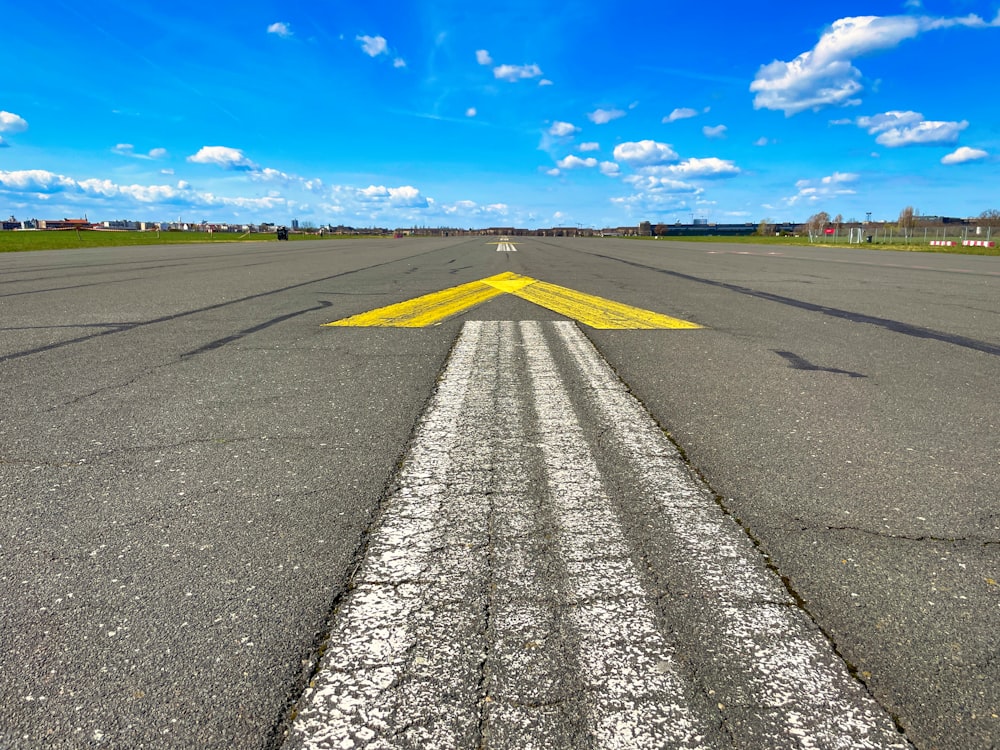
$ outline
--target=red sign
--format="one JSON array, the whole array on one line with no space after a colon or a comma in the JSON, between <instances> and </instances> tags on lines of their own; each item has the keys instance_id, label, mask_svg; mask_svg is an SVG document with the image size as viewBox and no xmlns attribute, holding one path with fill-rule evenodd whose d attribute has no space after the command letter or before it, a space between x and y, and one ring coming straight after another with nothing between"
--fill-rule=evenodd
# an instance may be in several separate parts
<instances>
[{"instance_id":1,"label":"red sign","mask_svg":"<svg viewBox=\"0 0 1000 750\"><path fill-rule=\"evenodd\" d=\"M824 228L824 233L828 235L831 235L835 233L835 229L833 228L826 228L825 230Z\"/></svg>"}]
</instances>

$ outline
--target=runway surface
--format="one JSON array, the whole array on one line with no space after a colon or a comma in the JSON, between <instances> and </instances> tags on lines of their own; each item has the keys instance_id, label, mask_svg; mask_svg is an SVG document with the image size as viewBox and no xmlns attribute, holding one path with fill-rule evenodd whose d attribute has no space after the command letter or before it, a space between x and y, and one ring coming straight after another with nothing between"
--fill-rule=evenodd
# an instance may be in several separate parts
<instances>
[{"instance_id":1,"label":"runway surface","mask_svg":"<svg viewBox=\"0 0 1000 750\"><path fill-rule=\"evenodd\" d=\"M990 747L1000 736L998 655L1000 266L996 258L593 239L473 237L128 248L0 255L0 563L4 608L0 637L0 747L281 747L390 747Z\"/></svg>"}]
</instances>

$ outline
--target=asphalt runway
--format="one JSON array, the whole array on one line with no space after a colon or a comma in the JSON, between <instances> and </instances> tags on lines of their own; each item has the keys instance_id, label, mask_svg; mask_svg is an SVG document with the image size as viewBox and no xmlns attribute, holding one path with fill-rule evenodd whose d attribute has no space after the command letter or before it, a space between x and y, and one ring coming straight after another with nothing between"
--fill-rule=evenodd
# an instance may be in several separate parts
<instances>
[{"instance_id":1,"label":"asphalt runway","mask_svg":"<svg viewBox=\"0 0 1000 750\"><path fill-rule=\"evenodd\" d=\"M551 746L603 747L621 706L663 706L675 673L686 706L631 712L632 744L649 747L648 727L692 721L690 733L652 733L666 747L796 746L799 731L765 677L772 661L747 656L780 650L779 626L758 617L769 606L790 613L836 693L861 715L854 747L987 748L1000 743L1000 437L1000 258L810 248L588 239L471 237L123 248L0 255L0 747L280 747L285 741L311 747L293 719L313 715L306 696L330 672L321 655L373 641L349 619L382 560L424 559L423 565L467 576L467 597L421 580L409 633L451 633L473 658L473 672L426 673L412 684L431 704L447 693L469 714L463 743L516 748L522 731ZM467 457L489 445L489 460L450 466L450 472L487 471L454 500L473 503L432 531L446 537L481 515L492 520L472 534L465 559L482 562L470 573L419 542L385 547L388 532L424 511L396 514L408 487L437 487L430 473L408 478L457 357L485 397L450 409L465 420L452 451ZM603 693L594 655L629 645L603 636L575 612L595 584L580 573L576 509L554 501L594 484L560 485L558 465L592 453L599 517L616 518L613 589L634 591L618 632L639 632L656 676L638 669L619 693ZM719 549L740 549L736 569L758 569L768 591L740 604L735 626L717 625L711 608L753 585L722 586L689 542L674 544L647 457L661 451L698 485L691 492L720 519ZM463 285L484 301L418 327L322 325ZM700 325L697 329L609 330L572 322L584 343L561 343L566 321L594 296ZM628 401L604 398L573 362L585 343L624 385L629 398L674 441L654 448L615 426ZM554 649L531 669L554 681L550 697L515 697L528 688L501 679L524 632L503 623L530 615ZM477 487L498 481L513 515L483 509ZM427 612L467 613L460 628L418 619ZM578 448L545 438L577 418ZM374 731L404 747L420 736L376 724ZM564 386L555 385L540 342L547 341ZM462 355L462 339L482 335L478 356ZM837 741L826 724L811 736L821 748ZM561 294L556 286L574 292L561 308L539 304ZM480 370L480 362L499 351L503 368ZM515 709L544 705L553 709L511 719ZM523 578L539 587L503 598ZM428 730L430 718L408 716L409 725ZM493 292L473 284L500 275Z\"/></svg>"}]
</instances>

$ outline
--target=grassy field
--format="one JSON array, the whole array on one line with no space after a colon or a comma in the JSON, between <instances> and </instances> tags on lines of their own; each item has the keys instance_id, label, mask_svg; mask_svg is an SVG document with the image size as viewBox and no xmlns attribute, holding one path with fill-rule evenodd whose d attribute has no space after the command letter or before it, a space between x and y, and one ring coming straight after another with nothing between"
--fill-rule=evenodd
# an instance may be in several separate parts
<instances>
[{"instance_id":1,"label":"grassy field","mask_svg":"<svg viewBox=\"0 0 1000 750\"><path fill-rule=\"evenodd\" d=\"M0 253L5 252L123 246L177 244L205 244L245 242L277 241L274 233L242 235L227 233L175 232L110 232L69 230L65 231L0 231ZM289 241L307 241L321 238L317 235L306 235L292 234ZM346 238L333 235L325 235L322 239ZM350 238L358 237L352 234Z\"/></svg>"},{"instance_id":2,"label":"grassy field","mask_svg":"<svg viewBox=\"0 0 1000 750\"><path fill-rule=\"evenodd\" d=\"M915 252L994 256L1000 256L1000 247L963 247L960 242L955 247L931 246L922 241L906 243L902 241L886 242L880 241L876 243L850 244L846 242L816 242L810 243L807 237L771 237L749 236L723 237L715 236L666 236L662 237L637 237L633 239L666 242L695 242L779 246L834 247Z\"/></svg>"},{"instance_id":3,"label":"grassy field","mask_svg":"<svg viewBox=\"0 0 1000 750\"><path fill-rule=\"evenodd\" d=\"M0 253L23 251L145 245L178 244L202 244L277 241L274 233L242 235L228 233L174 232L109 232L68 230L70 231L0 231ZM850 247L871 250L887 250L994 256L1000 256L1000 248L930 246L926 243L880 242L872 244L849 245L845 242L834 243L824 242L809 243L806 237L770 237L748 236L727 237L699 236L666 236L661 238L644 237L629 238L643 241L720 243L777 246ZM322 239L355 239L378 238L378 236L356 235L330 235L290 234L290 241L308 241Z\"/></svg>"}]
</instances>

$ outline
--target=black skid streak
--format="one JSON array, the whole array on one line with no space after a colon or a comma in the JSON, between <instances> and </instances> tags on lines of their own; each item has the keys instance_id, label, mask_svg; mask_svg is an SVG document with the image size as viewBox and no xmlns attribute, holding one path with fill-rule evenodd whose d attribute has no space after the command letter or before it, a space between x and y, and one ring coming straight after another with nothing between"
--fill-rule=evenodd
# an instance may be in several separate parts
<instances>
[{"instance_id":1,"label":"black skid streak","mask_svg":"<svg viewBox=\"0 0 1000 750\"><path fill-rule=\"evenodd\" d=\"M316 311L332 306L330 301L320 301L318 305L276 317L228 336L221 338L181 355L182 359L194 356L223 347L228 344L241 339L248 335L264 330L272 326L307 313Z\"/></svg>"},{"instance_id":2,"label":"black skid streak","mask_svg":"<svg viewBox=\"0 0 1000 750\"><path fill-rule=\"evenodd\" d=\"M818 366L810 362L804 358L792 352L776 350L771 350L775 353L787 361L792 369L807 371L826 372L847 375L852 378L867 378L868 376L861 373L835 368Z\"/></svg>"},{"instance_id":3,"label":"black skid streak","mask_svg":"<svg viewBox=\"0 0 1000 750\"><path fill-rule=\"evenodd\" d=\"M653 271L685 280L725 289L749 296L857 323L864 323L879 327L892 332L914 337L938 341L1000 357L1000 346L968 337L913 325L894 320L821 305L725 282L711 280L600 254L595 254L596 257L621 263L649 271Z\"/></svg>"},{"instance_id":4,"label":"black skid streak","mask_svg":"<svg viewBox=\"0 0 1000 750\"><path fill-rule=\"evenodd\" d=\"M232 305L263 298L323 282L348 276L391 264L399 261L388 261L345 272L306 281L279 288L178 313L163 316L124 327L107 330L5 355L0 357L0 364L20 358L50 351L64 347L89 341L93 339L151 325L168 322L198 314L228 307Z\"/></svg>"}]
</instances>

